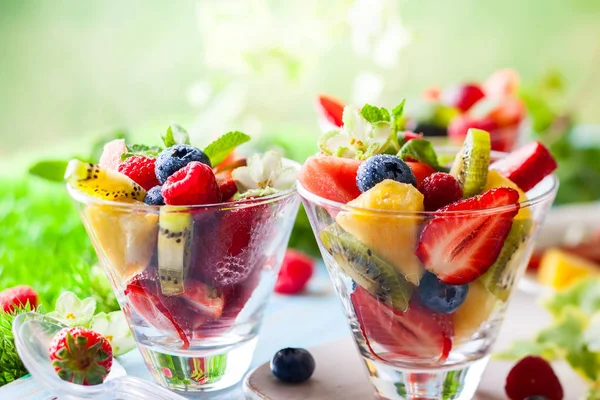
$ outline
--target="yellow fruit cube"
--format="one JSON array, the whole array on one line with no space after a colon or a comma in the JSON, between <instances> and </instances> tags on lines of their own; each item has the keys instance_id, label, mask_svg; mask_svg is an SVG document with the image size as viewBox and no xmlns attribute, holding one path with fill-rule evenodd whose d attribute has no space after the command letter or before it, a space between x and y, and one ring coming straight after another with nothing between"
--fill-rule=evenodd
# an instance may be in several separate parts
<instances>
[{"instance_id":1,"label":"yellow fruit cube","mask_svg":"<svg viewBox=\"0 0 600 400\"><path fill-rule=\"evenodd\" d=\"M538 279L542 284L547 285L559 290L567 287L575 282L588 277L600 275L600 265L594 263L578 256L566 252L556 248L553 248L548 250L543 254L538 271Z\"/></svg>"},{"instance_id":2,"label":"yellow fruit cube","mask_svg":"<svg viewBox=\"0 0 600 400\"><path fill-rule=\"evenodd\" d=\"M468 293L466 299L453 315L453 322L455 338L454 343L463 343L469 341L473 335L477 332L483 323L488 320L498 299L492 294L478 281L470 282Z\"/></svg>"},{"instance_id":3,"label":"yellow fruit cube","mask_svg":"<svg viewBox=\"0 0 600 400\"><path fill-rule=\"evenodd\" d=\"M511 188L516 190L519 194L519 202L523 202L527 200L526 194L516 184L496 170L488 170L487 180L483 190L484 192L494 188L505 187ZM521 208L519 212L515 218L522 219L531 218L531 211L527 208Z\"/></svg>"}]
</instances>

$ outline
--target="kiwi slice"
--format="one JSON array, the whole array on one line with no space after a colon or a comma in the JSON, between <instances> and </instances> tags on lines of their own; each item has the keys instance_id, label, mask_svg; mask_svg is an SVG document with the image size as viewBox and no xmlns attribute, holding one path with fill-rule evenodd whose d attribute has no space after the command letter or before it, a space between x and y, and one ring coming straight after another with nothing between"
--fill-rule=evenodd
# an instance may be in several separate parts
<instances>
[{"instance_id":1,"label":"kiwi slice","mask_svg":"<svg viewBox=\"0 0 600 400\"><path fill-rule=\"evenodd\" d=\"M491 149L490 134L486 131L472 128L469 129L462 148L457 155L451 168L450 174L456 177L463 189L463 197L466 198L480 194L486 182L489 165Z\"/></svg>"},{"instance_id":2,"label":"kiwi slice","mask_svg":"<svg viewBox=\"0 0 600 400\"><path fill-rule=\"evenodd\" d=\"M190 254L192 234L192 217L188 210L182 209L182 210L167 206L162 206L160 210L158 240L157 244L158 250L158 266L161 291L163 295L168 296L180 295L184 293L184 283L188 273L190 265Z\"/></svg>"},{"instance_id":3,"label":"kiwi slice","mask_svg":"<svg viewBox=\"0 0 600 400\"><path fill-rule=\"evenodd\" d=\"M371 294L384 303L389 303L396 309L406 312L414 287L389 264L353 236L345 231L336 224L332 224L319 234L324 246L333 257L343 272Z\"/></svg>"},{"instance_id":4,"label":"kiwi slice","mask_svg":"<svg viewBox=\"0 0 600 400\"><path fill-rule=\"evenodd\" d=\"M500 300L506 301L516 278L517 268L511 268L511 262L516 259L515 255L525 246L525 243L531 232L533 224L531 219L514 219L511 229L496 260L484 275L479 279L485 287Z\"/></svg>"}]
</instances>

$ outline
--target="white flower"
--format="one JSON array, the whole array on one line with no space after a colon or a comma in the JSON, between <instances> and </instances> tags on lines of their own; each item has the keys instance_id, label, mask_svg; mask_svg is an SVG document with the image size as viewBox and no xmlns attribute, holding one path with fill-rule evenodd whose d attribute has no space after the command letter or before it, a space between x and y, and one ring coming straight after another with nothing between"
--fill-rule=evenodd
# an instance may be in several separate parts
<instances>
[{"instance_id":1,"label":"white flower","mask_svg":"<svg viewBox=\"0 0 600 400\"><path fill-rule=\"evenodd\" d=\"M69 326L80 326L87 327L93 316L96 306L96 301L92 297L81 300L72 292L64 292L56 301L55 310L47 315L59 320Z\"/></svg>"},{"instance_id":2,"label":"white flower","mask_svg":"<svg viewBox=\"0 0 600 400\"><path fill-rule=\"evenodd\" d=\"M135 341L126 321L124 313L121 311L115 311L108 314L104 313L97 314L93 319L90 325L90 329L102 335L110 342L114 356L119 356L125 354L130 351L136 346Z\"/></svg>"},{"instance_id":3,"label":"white flower","mask_svg":"<svg viewBox=\"0 0 600 400\"><path fill-rule=\"evenodd\" d=\"M267 152L262 156L257 154L250 157L247 161L247 166L237 168L232 172L232 176L237 186L240 193L240 197L264 196L288 189L292 187L296 178L296 169L290 166L283 166L281 154L272 150Z\"/></svg>"}]
</instances>

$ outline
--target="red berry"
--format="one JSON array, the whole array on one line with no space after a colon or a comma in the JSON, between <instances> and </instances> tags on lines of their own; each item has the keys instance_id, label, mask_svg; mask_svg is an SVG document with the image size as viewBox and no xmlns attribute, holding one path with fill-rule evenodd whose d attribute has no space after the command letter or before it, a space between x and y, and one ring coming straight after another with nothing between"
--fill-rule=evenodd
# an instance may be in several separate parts
<instances>
[{"instance_id":1,"label":"red berry","mask_svg":"<svg viewBox=\"0 0 600 400\"><path fill-rule=\"evenodd\" d=\"M51 342L49 349L49 357L55 370L61 379L70 382L82 385L94 385L101 384L110 372L113 360L112 352L112 348L108 340L98 333L88 329L79 327L65 328L58 332Z\"/></svg>"},{"instance_id":2,"label":"red berry","mask_svg":"<svg viewBox=\"0 0 600 400\"><path fill-rule=\"evenodd\" d=\"M479 86L475 84L468 84L464 85L458 85L450 88L444 91L441 96L443 103L457 108L463 113L467 111L478 101L485 97L485 94Z\"/></svg>"},{"instance_id":3,"label":"red berry","mask_svg":"<svg viewBox=\"0 0 600 400\"><path fill-rule=\"evenodd\" d=\"M281 268L275 287L275 292L283 294L295 294L303 291L308 281L312 276L314 268L314 259L299 251L291 249L288 249L284 257Z\"/></svg>"},{"instance_id":4,"label":"red berry","mask_svg":"<svg viewBox=\"0 0 600 400\"><path fill-rule=\"evenodd\" d=\"M32 310L38 306L38 295L32 287L28 286L22 285L6 289L0 292L0 308L7 313L12 313L16 307L24 307L28 302Z\"/></svg>"},{"instance_id":5,"label":"red berry","mask_svg":"<svg viewBox=\"0 0 600 400\"><path fill-rule=\"evenodd\" d=\"M155 163L156 159L143 156L133 156L128 158L119 165L118 170L121 173L126 175L141 186L146 190L149 190L154 187L160 185L155 174Z\"/></svg>"},{"instance_id":6,"label":"red berry","mask_svg":"<svg viewBox=\"0 0 600 400\"><path fill-rule=\"evenodd\" d=\"M223 201L228 201L236 194L238 190L235 182L232 177L232 170L226 170L221 172L220 172L215 175L219 188Z\"/></svg>"},{"instance_id":7,"label":"red berry","mask_svg":"<svg viewBox=\"0 0 600 400\"><path fill-rule=\"evenodd\" d=\"M188 164L183 168L179 170L169 177L164 184L161 191L166 204L171 205L190 205L213 204L221 201L221 195L212 168L200 162L194 161Z\"/></svg>"},{"instance_id":8,"label":"red berry","mask_svg":"<svg viewBox=\"0 0 600 400\"><path fill-rule=\"evenodd\" d=\"M341 101L331 96L320 94L316 99L315 105L318 113L320 117L325 119L331 124L340 128L343 124L342 118L344 106Z\"/></svg>"},{"instance_id":9,"label":"red berry","mask_svg":"<svg viewBox=\"0 0 600 400\"><path fill-rule=\"evenodd\" d=\"M455 177L447 173L437 172L425 178L419 186L419 189L424 196L424 206L426 211L433 211L455 202L461 200L463 195L462 187Z\"/></svg>"},{"instance_id":10,"label":"red berry","mask_svg":"<svg viewBox=\"0 0 600 400\"><path fill-rule=\"evenodd\" d=\"M519 361L511 370L508 375L505 386L505 392L510 400L523 400L531 396L544 396L549 400L562 400L564 395L562 387L559 380L548 362L541 358L536 356L528 356Z\"/></svg>"}]
</instances>

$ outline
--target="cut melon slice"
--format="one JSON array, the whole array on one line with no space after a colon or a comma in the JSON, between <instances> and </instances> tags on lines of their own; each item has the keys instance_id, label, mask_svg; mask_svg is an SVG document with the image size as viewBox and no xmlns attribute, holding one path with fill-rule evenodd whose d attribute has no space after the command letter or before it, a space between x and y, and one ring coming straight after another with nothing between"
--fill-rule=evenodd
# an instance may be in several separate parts
<instances>
[{"instance_id":1,"label":"cut melon slice","mask_svg":"<svg viewBox=\"0 0 600 400\"><path fill-rule=\"evenodd\" d=\"M304 188L310 192L327 199L341 203L345 203L356 198L360 195L360 191L357 186L356 182L357 170L362 161L330 156L313 156L306 161L298 175L298 179Z\"/></svg>"},{"instance_id":2,"label":"cut melon slice","mask_svg":"<svg viewBox=\"0 0 600 400\"><path fill-rule=\"evenodd\" d=\"M418 285L424 270L414 253L418 230L418 226L422 218L417 215L400 215L356 210L339 212L336 218L337 223L346 231L394 266L409 282ZM368 209L414 213L423 211L423 195L412 185L390 180L384 180L347 204L351 206Z\"/></svg>"}]
</instances>

